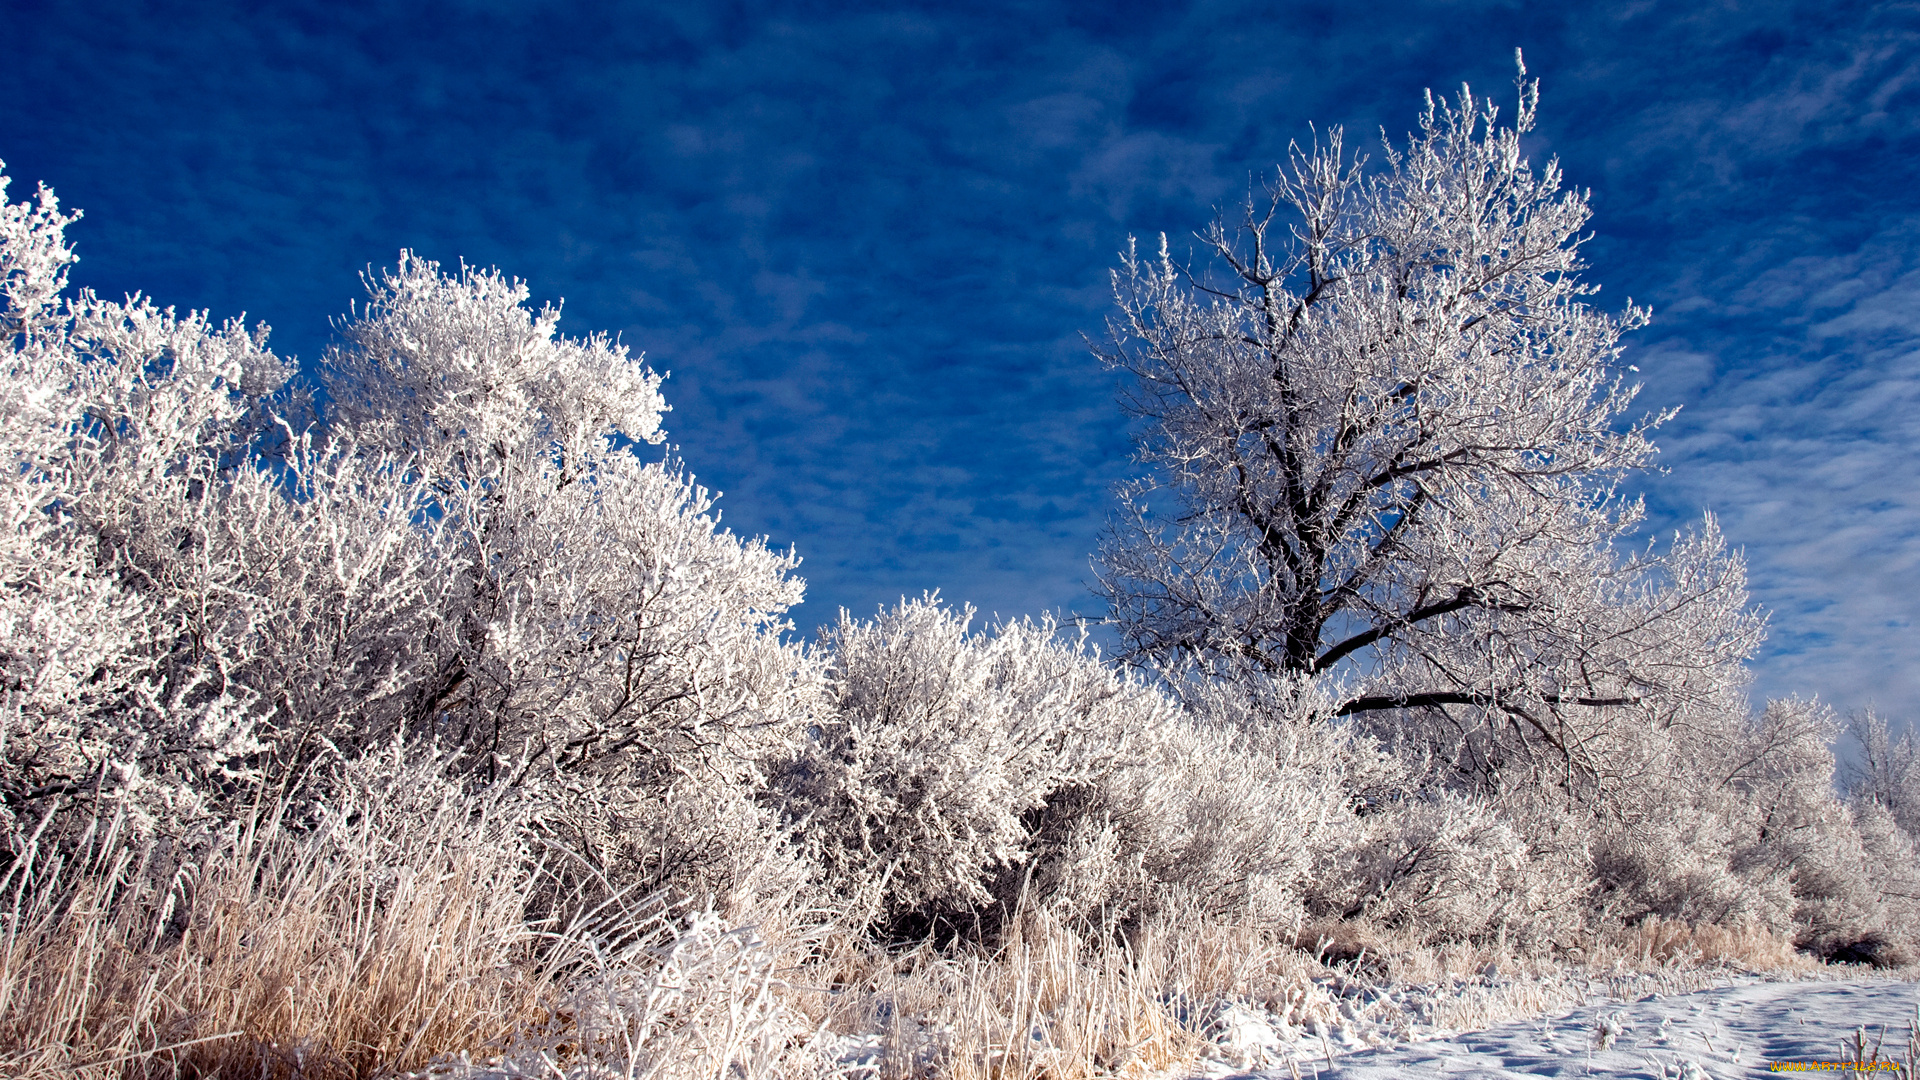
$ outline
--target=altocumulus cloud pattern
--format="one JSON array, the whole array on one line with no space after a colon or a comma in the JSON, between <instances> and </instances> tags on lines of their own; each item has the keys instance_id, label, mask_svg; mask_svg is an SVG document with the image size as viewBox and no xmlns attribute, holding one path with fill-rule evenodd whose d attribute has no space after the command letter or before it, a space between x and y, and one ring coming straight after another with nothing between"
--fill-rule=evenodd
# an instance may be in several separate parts
<instances>
[{"instance_id":1,"label":"altocumulus cloud pattern","mask_svg":"<svg viewBox=\"0 0 1920 1080\"><path fill-rule=\"evenodd\" d=\"M499 266L565 306L567 329L614 328L669 378L668 436L722 500L730 527L798 547L809 586L803 629L929 588L1004 615L1095 611L1084 584L1115 481L1129 474L1128 432L1081 335L1099 335L1111 298L1105 274L1129 234L1182 236L1242 199L1312 124L1343 124L1359 146L1383 124L1399 135L1427 87L1506 91L1515 46L1543 80L1542 119L1529 153L1560 156L1571 183L1592 188L1596 214L1587 253L1605 305L1651 304L1656 321L1628 344L1647 407L1684 406L1660 436L1666 473L1643 483L1657 525L1713 511L1750 560L1755 598L1774 613L1756 688L1905 713L1920 684L1914 576L1920 569L1920 512L1909 477L1920 440L1920 107L1920 9L1911 4L1379 5L1164 4L774 5L58 5L15 1L1 7L0 158L22 183L44 180L89 217L74 229L78 283L270 322L278 351L317 360L359 271L407 247L440 261Z\"/></svg>"}]
</instances>

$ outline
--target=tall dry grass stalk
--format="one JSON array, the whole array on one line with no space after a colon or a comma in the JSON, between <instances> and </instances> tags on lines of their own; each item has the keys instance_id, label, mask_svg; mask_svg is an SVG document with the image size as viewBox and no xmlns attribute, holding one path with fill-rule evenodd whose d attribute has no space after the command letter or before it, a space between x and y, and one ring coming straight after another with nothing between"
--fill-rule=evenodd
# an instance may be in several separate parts
<instances>
[{"instance_id":1,"label":"tall dry grass stalk","mask_svg":"<svg viewBox=\"0 0 1920 1080\"><path fill-rule=\"evenodd\" d=\"M1588 960L1590 966L1622 968L1636 971L1667 968L1733 967L1752 971L1784 974L1810 972L1822 966L1817 960L1795 949L1792 941L1777 932L1751 923L1733 926L1696 925L1654 917L1600 938Z\"/></svg>"},{"instance_id":2,"label":"tall dry grass stalk","mask_svg":"<svg viewBox=\"0 0 1920 1080\"><path fill-rule=\"evenodd\" d=\"M1198 1061L1197 1033L1181 1023L1177 967L1181 957L1164 949L1158 938L1133 949L1105 934L1090 943L1042 913L1029 910L1018 920L1013 935L997 954L968 956L923 965L920 992L934 998L928 1011L938 1018L945 1044L941 1072L958 1080L1054 1080L1111 1075L1137 1077Z\"/></svg>"},{"instance_id":3,"label":"tall dry grass stalk","mask_svg":"<svg viewBox=\"0 0 1920 1080\"><path fill-rule=\"evenodd\" d=\"M396 790L364 789L341 805L290 822L284 806L250 826L234 826L190 844L131 841L123 818L94 822L69 844L40 837L17 856L4 878L4 935L0 937L0 1074L12 1076L224 1076L344 1078L423 1066L435 1056L499 1042L541 1004L552 973L542 965L538 928L523 921L535 879L502 806L482 800L409 796Z\"/></svg>"},{"instance_id":4,"label":"tall dry grass stalk","mask_svg":"<svg viewBox=\"0 0 1920 1080\"><path fill-rule=\"evenodd\" d=\"M232 1077L329 1080L402 1074L566 1080L821 1077L1041 1080L1172 1075L1201 1068L1212 1021L1230 1003L1250 1003L1298 1033L1336 1018L1328 979L1435 984L1498 972L1447 996L1426 1024L1463 1030L1562 1008L1593 992L1592 980L1567 979L1564 958L1514 956L1498 943L1422 948L1365 927L1323 928L1317 942L1174 910L1125 934L1089 931L1038 905L1021 910L997 949L880 948L774 888L738 910L688 909L603 888L594 908L554 894L525 822L500 798L468 795L398 760L350 785L334 806L274 813L187 844L133 841L120 818L95 822L60 843L44 836L22 849L0 882L0 1076L85 1078ZM1587 971L1656 972L1670 991L1730 966L1781 972L1815 966L1773 934L1650 921L1592 944Z\"/></svg>"},{"instance_id":5,"label":"tall dry grass stalk","mask_svg":"<svg viewBox=\"0 0 1920 1080\"><path fill-rule=\"evenodd\" d=\"M506 793L471 795L444 781L431 758L409 763L398 750L348 779L330 806L288 807L187 843L134 841L123 818L87 823L61 843L46 834L24 847L0 882L0 1077L146 1080L162 1077L341 1080L401 1075L619 1077L631 1080L814 1075L813 1042L784 999L793 992L775 976L776 959L811 948L791 904L767 924L783 934L779 951L713 909L688 911L661 896L629 897L570 860L565 873L547 871L568 856L544 850Z\"/></svg>"},{"instance_id":6,"label":"tall dry grass stalk","mask_svg":"<svg viewBox=\"0 0 1920 1080\"><path fill-rule=\"evenodd\" d=\"M865 1040L866 1051L848 1062L877 1080L938 1077L959 1080L1076 1080L1080 1078L1176 1076L1201 1068L1216 1007L1232 1001L1253 1001L1299 1020L1325 1001L1308 1002L1312 979L1328 971L1271 932L1172 911L1125 934L1086 931L1043 908L1022 909L999 947L940 951L929 944L892 951L840 942L830 953L817 953L792 975L790 1002L818 1031Z\"/></svg>"}]
</instances>

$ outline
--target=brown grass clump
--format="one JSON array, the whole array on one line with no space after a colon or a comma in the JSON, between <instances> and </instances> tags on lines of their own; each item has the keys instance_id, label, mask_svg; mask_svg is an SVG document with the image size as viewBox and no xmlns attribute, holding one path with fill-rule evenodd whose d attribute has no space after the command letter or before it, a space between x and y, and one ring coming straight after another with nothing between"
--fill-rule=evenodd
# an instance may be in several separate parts
<instances>
[{"instance_id":1,"label":"brown grass clump","mask_svg":"<svg viewBox=\"0 0 1920 1080\"><path fill-rule=\"evenodd\" d=\"M935 1076L960 1080L1075 1080L1099 1077L1141 1078L1198 1067L1207 1048L1204 1032L1213 1006L1228 1000L1254 1001L1280 1009L1302 1000L1313 975L1327 972L1269 932L1169 914L1123 934L1073 925L1046 908L1026 907L1012 921L1006 939L995 948L936 949L927 943L904 951L855 946L806 967L804 981L817 989L793 999L823 1032L868 1038L871 1047L862 1063L887 1080Z\"/></svg>"},{"instance_id":2,"label":"brown grass clump","mask_svg":"<svg viewBox=\"0 0 1920 1080\"><path fill-rule=\"evenodd\" d=\"M43 836L24 846L0 881L0 1075L8 1078L342 1080L404 1075L652 1078L812 1075L813 1041L775 968L810 947L786 910L779 949L715 911L609 889L560 849L542 849L512 792L466 793L436 773L433 760L408 764L396 753L347 777L328 806L278 807L268 816L184 843L131 841L121 819L83 825L61 844Z\"/></svg>"},{"instance_id":3,"label":"brown grass clump","mask_svg":"<svg viewBox=\"0 0 1920 1080\"><path fill-rule=\"evenodd\" d=\"M1209 917L1174 905L1123 932L1077 924L1042 903L1022 907L998 944L884 948L779 889L760 889L739 909L690 908L602 889L595 904L554 894L547 853L505 796L463 793L431 771L394 762L346 782L330 807L289 808L185 842L131 841L121 820L101 821L60 842L44 837L23 847L0 882L0 1076L80 1078L232 1077L328 1080L410 1074L476 1078L868 1077L1051 1080L1162 1075L1201 1067L1214 1017L1236 1001L1264 1010L1282 1027L1302 1034L1336 1018L1330 983L1453 985L1425 1024L1463 1030L1567 1007L1593 991L1595 979L1568 975L1569 958L1601 980L1649 971L1671 990L1727 968L1800 973L1820 966L1765 929L1704 927L1653 919L1599 938L1577 956L1517 952L1500 940L1435 945L1361 921L1312 923L1289 931Z\"/></svg>"},{"instance_id":4,"label":"brown grass clump","mask_svg":"<svg viewBox=\"0 0 1920 1080\"><path fill-rule=\"evenodd\" d=\"M1748 923L1727 927L1650 917L1634 925L1600 936L1587 962L1593 967L1638 970L1685 967L1723 967L1763 973L1794 974L1809 972L1821 967L1817 960L1796 950L1791 940L1763 926Z\"/></svg>"},{"instance_id":5,"label":"brown grass clump","mask_svg":"<svg viewBox=\"0 0 1920 1080\"><path fill-rule=\"evenodd\" d=\"M129 842L121 819L95 823L68 845L37 841L18 854L4 877L5 924L0 940L0 1074L12 1076L215 1076L355 1078L422 1066L437 1055L499 1041L538 1007L550 977L536 949L540 928L524 922L534 878L503 807L487 801L365 789L296 827L282 808L263 820L201 837L197 843Z\"/></svg>"}]
</instances>

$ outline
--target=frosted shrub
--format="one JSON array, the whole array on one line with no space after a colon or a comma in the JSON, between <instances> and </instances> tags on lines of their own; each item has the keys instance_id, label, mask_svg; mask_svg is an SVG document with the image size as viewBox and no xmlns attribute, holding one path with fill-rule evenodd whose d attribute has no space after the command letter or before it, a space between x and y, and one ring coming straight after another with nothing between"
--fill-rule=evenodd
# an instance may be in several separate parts
<instances>
[{"instance_id":1,"label":"frosted shrub","mask_svg":"<svg viewBox=\"0 0 1920 1080\"><path fill-rule=\"evenodd\" d=\"M1517 944L1539 943L1580 927L1585 876L1584 814L1569 814L1565 801L1497 800L1451 790L1460 773L1434 754L1433 742L1404 739L1405 727L1380 728L1333 720L1343 688L1300 677L1253 678L1210 669L1184 672L1169 685L1181 697L1202 750L1185 769L1156 762L1139 776L1117 775L1151 789L1162 785L1190 805L1238 809L1238 815L1194 820L1191 837L1200 850L1236 853L1205 875L1161 869L1161 881L1212 881L1205 893L1218 901L1237 895L1228 882L1259 883L1245 892L1249 907L1221 909L1242 918L1261 910L1298 924L1302 918L1357 920L1393 932L1402 940L1433 942L1499 936ZM1376 730L1397 742L1380 742Z\"/></svg>"},{"instance_id":2,"label":"frosted shrub","mask_svg":"<svg viewBox=\"0 0 1920 1080\"><path fill-rule=\"evenodd\" d=\"M1298 925L1316 852L1334 842L1350 812L1350 790L1378 770L1378 751L1369 743L1355 744L1344 730L1309 722L1313 701L1308 688L1180 678L1167 683L1185 707L1141 718L1127 755L1069 801L1071 816L1050 807L1041 834L1047 851L1036 875L1060 874L1062 895L1077 898L1076 915L1134 920L1166 907L1271 927Z\"/></svg>"},{"instance_id":3,"label":"frosted shrub","mask_svg":"<svg viewBox=\"0 0 1920 1080\"><path fill-rule=\"evenodd\" d=\"M893 921L967 916L996 901L990 885L1001 870L1024 863L1031 853L1025 816L1040 810L1056 792L1090 781L1127 749L1132 718L1165 707L1150 690L1117 677L1084 651L1056 640L1050 623L1004 623L993 635L968 633L972 609L956 612L931 596L903 603L869 622L843 617L823 638L835 711L783 773L781 787L827 882L867 919Z\"/></svg>"},{"instance_id":4,"label":"frosted shrub","mask_svg":"<svg viewBox=\"0 0 1920 1080\"><path fill-rule=\"evenodd\" d=\"M1866 903L1868 890L1853 821L1833 791L1835 761L1830 746L1840 730L1830 711L1816 703L1791 699L1770 702L1759 715L1740 725L1716 752L1721 761L1717 792L1725 801L1697 800L1711 816L1728 823L1736 838L1728 857L1730 866L1763 895L1785 884L1795 906L1788 910L1795 921L1807 927L1815 908ZM1698 759L1705 770L1713 758L1702 753ZM1728 748L1735 750L1730 760L1723 756Z\"/></svg>"},{"instance_id":5,"label":"frosted shrub","mask_svg":"<svg viewBox=\"0 0 1920 1080\"><path fill-rule=\"evenodd\" d=\"M1881 806L1895 823L1911 837L1920 842L1920 746L1911 727L1895 738L1885 720L1870 710L1849 721L1848 732L1860 747L1860 761L1848 778L1848 787L1854 803L1873 802Z\"/></svg>"},{"instance_id":6,"label":"frosted shrub","mask_svg":"<svg viewBox=\"0 0 1920 1080\"><path fill-rule=\"evenodd\" d=\"M1351 837L1352 791L1379 789L1400 767L1343 726L1313 722L1315 688L1179 677L1163 685L1179 697L1114 674L1086 653L1056 639L1046 624L1009 624L992 634L969 634L966 617L927 597L861 622L845 616L825 640L837 716L822 726L778 782L807 847L834 892L888 932L916 934L935 926L991 933L1020 905L1045 905L1053 918L1087 927L1133 922L1169 908L1271 927L1298 926L1319 855Z\"/></svg>"},{"instance_id":7,"label":"frosted shrub","mask_svg":"<svg viewBox=\"0 0 1920 1080\"><path fill-rule=\"evenodd\" d=\"M9 677L0 708L0 787L20 830L63 801L100 795L130 810L135 829L176 828L244 806L260 783L281 791L328 776L327 758L350 759L397 736L465 748L467 768L553 792L553 835L566 835L602 875L714 891L773 836L758 761L783 747L819 701L819 677L799 646L783 642L784 612L802 596L795 558L720 529L710 496L673 461L642 462L632 448L660 441L661 377L606 337L562 338L556 308L528 309L525 285L470 268L452 277L407 253L342 328L345 344L328 355L326 425L305 427L302 392L285 388L293 367L267 350L264 330L161 310L143 300L60 299L72 253L62 236L71 219L44 191L36 204L6 205L0 223L5 292L0 448L13 462L0 486L0 667Z\"/></svg>"},{"instance_id":8,"label":"frosted shrub","mask_svg":"<svg viewBox=\"0 0 1920 1080\"><path fill-rule=\"evenodd\" d=\"M1791 699L1772 702L1744 731L1730 785L1739 795L1735 806L1724 813L1745 829L1746 840L1734 854L1734 866L1746 874L1790 878L1796 944L1821 956L1887 962L1911 952L1915 886L1920 880L1911 854L1912 841L1878 800L1856 798L1851 806L1834 797L1835 758L1831 747L1843 728L1829 709L1814 702Z\"/></svg>"},{"instance_id":9,"label":"frosted shrub","mask_svg":"<svg viewBox=\"0 0 1920 1080\"><path fill-rule=\"evenodd\" d=\"M1876 959L1885 962L1920 958L1920 747L1911 728L1893 739L1884 720L1870 712L1854 718L1848 727L1861 746L1861 763L1850 781L1850 807L1865 855L1864 865L1882 899L1885 931L1877 935L1888 947L1876 951Z\"/></svg>"},{"instance_id":10,"label":"frosted shrub","mask_svg":"<svg viewBox=\"0 0 1920 1080\"><path fill-rule=\"evenodd\" d=\"M1313 899L1319 912L1349 919L1364 917L1382 926L1410 930L1419 941L1464 940L1489 936L1513 924L1524 930L1547 899L1518 887L1529 854L1521 837L1485 803L1437 792L1372 807L1354 823L1349 834L1321 853Z\"/></svg>"},{"instance_id":11,"label":"frosted shrub","mask_svg":"<svg viewBox=\"0 0 1920 1080\"><path fill-rule=\"evenodd\" d=\"M331 415L366 445L379 445L413 455L419 468L442 483L477 482L499 468L497 462L529 447L552 447L586 467L614 451L606 441L615 434L643 443L661 443L660 416L668 409L659 391L663 378L603 334L577 340L558 336L559 308L527 309L527 284L492 271L463 266L457 276L441 274L438 264L402 251L395 271L367 281L371 298L342 329L348 344L329 352Z\"/></svg>"},{"instance_id":12,"label":"frosted shrub","mask_svg":"<svg viewBox=\"0 0 1920 1080\"><path fill-rule=\"evenodd\" d=\"M338 404L338 427L364 454L403 455L407 472L434 500L436 537L458 582L409 720L497 751L532 737L538 755L565 769L596 764L662 768L672 754L705 754L709 768L790 719L807 705L800 651L780 641L784 611L802 597L802 584L789 575L799 560L719 528L710 496L673 463L642 463L630 445L661 441L659 376L602 336L579 340L556 337L557 309L527 310L525 285L470 268L453 278L403 252L398 271L370 284L374 298L343 330L350 344L329 354L328 389Z\"/></svg>"},{"instance_id":13,"label":"frosted shrub","mask_svg":"<svg viewBox=\"0 0 1920 1080\"><path fill-rule=\"evenodd\" d=\"M1830 710L1814 702L1790 699L1771 702L1756 715L1700 709L1649 743L1636 772L1624 777L1595 823L1591 847L1597 921L1608 926L1657 920L1698 925L1747 926L1790 937L1802 948L1823 956L1850 956L1884 962L1899 952L1897 926L1912 924L1903 894L1912 890L1906 837L1874 801L1847 806L1835 797L1832 742L1839 730Z\"/></svg>"},{"instance_id":14,"label":"frosted shrub","mask_svg":"<svg viewBox=\"0 0 1920 1080\"><path fill-rule=\"evenodd\" d=\"M1032 859L1014 875L1020 890L1001 888L1001 894L1028 893L1035 902L1046 902L1057 915L1084 924L1134 922L1168 908L1274 926L1297 922L1300 891L1330 794L1324 778L1284 767L1241 733L1207 729L1177 715L1136 734L1133 752L1089 783L1062 788L1032 817Z\"/></svg>"},{"instance_id":15,"label":"frosted shrub","mask_svg":"<svg viewBox=\"0 0 1920 1080\"><path fill-rule=\"evenodd\" d=\"M1298 925L1316 852L1342 835L1353 786L1377 782L1386 765L1372 742L1354 742L1344 728L1306 722L1317 700L1308 684L1289 689L1195 679L1167 683L1180 697L1111 671L1082 648L1060 641L1047 623L1007 623L991 634L968 633L968 618L929 597L902 604L867 623L846 617L824 638L836 711L778 782L805 844L833 892L887 932L917 934L933 927L992 934L1021 905L1045 905L1052 918L1085 927L1132 923L1169 908L1268 926Z\"/></svg>"},{"instance_id":16,"label":"frosted shrub","mask_svg":"<svg viewBox=\"0 0 1920 1080\"><path fill-rule=\"evenodd\" d=\"M334 435L360 461L400 473L421 499L410 520L431 539L433 604L389 722L407 733L462 744L494 774L542 782L551 793L547 825L612 888L673 887L714 896L731 890L771 843L774 823L758 802L762 759L782 748L818 703L818 676L798 645L783 642L784 612L803 596L794 557L720 528L711 497L673 461L642 462L633 447L660 441L660 376L605 337L559 337L557 308L528 309L526 285L467 267L454 277L404 252L396 271L369 283L372 300L342 328L347 344L328 354L327 386L336 405Z\"/></svg>"},{"instance_id":17,"label":"frosted shrub","mask_svg":"<svg viewBox=\"0 0 1920 1080\"><path fill-rule=\"evenodd\" d=\"M8 813L38 816L68 797L95 793L131 801L135 828L199 816L208 796L249 780L261 745L253 730L266 694L231 677L261 648L235 609L250 603L226 553L209 542L235 476L246 474L262 396L279 388L289 369L264 349L264 331L157 309L139 297L113 304L84 291L75 300L59 300L73 256L62 235L72 220L43 188L35 205L0 204L0 264L6 291L0 342L0 451L9 456L0 517L0 622L7 690L0 702L0 784L8 794Z\"/></svg>"},{"instance_id":18,"label":"frosted shrub","mask_svg":"<svg viewBox=\"0 0 1920 1080\"><path fill-rule=\"evenodd\" d=\"M408 730L407 717L418 701L419 672L433 667L432 642L457 594L459 579L446 568L444 525L430 514L430 494L392 457L362 454L344 440L320 447L306 434L292 439L276 469L244 472L223 492L222 512L209 523L208 549L222 553L235 596L253 598L252 603L233 605L232 619L258 644L232 671L235 679L260 693L257 723L281 778L297 775L319 758L382 747Z\"/></svg>"},{"instance_id":19,"label":"frosted shrub","mask_svg":"<svg viewBox=\"0 0 1920 1080\"><path fill-rule=\"evenodd\" d=\"M1763 874L1740 875L1729 863L1737 835L1730 822L1718 815L1685 805L1649 807L1643 819L1627 824L1602 825L1592 847L1598 912L1604 921L1633 924L1652 916L1692 924L1756 922L1774 929L1784 929L1793 907L1788 880Z\"/></svg>"},{"instance_id":20,"label":"frosted shrub","mask_svg":"<svg viewBox=\"0 0 1920 1080\"><path fill-rule=\"evenodd\" d=\"M1920 846L1885 808L1872 801L1851 807L1857 847L1832 849L1828 858L1836 864L1852 855L1858 860L1842 866L1853 871L1860 884L1851 897L1843 897L1836 914L1807 903L1801 944L1824 958L1888 966L1911 963L1920 958ZM1856 900L1865 893L1866 905Z\"/></svg>"},{"instance_id":21,"label":"frosted shrub","mask_svg":"<svg viewBox=\"0 0 1920 1080\"><path fill-rule=\"evenodd\" d=\"M703 910L677 920L666 912L641 917L637 925L618 925L612 939L578 927L567 932L565 946L580 972L553 1005L549 1022L516 1032L496 1064L482 1069L447 1069L445 1074L476 1078L558 1077L587 1080L614 1076L650 1080L702 1080L723 1075L750 1078L809 1074L823 1065L794 1016L776 997L778 954L749 929L731 928L715 911Z\"/></svg>"}]
</instances>

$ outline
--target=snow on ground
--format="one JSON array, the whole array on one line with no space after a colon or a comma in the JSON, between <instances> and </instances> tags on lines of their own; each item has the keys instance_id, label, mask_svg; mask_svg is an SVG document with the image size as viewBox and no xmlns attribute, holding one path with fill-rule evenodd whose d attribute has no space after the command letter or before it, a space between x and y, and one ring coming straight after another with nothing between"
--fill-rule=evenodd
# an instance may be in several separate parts
<instances>
[{"instance_id":1,"label":"snow on ground","mask_svg":"<svg viewBox=\"0 0 1920 1080\"><path fill-rule=\"evenodd\" d=\"M1869 977L1832 981L1764 981L1754 976L1729 976L1721 987L1683 994L1650 993L1625 1002L1604 991L1587 993L1588 1004L1551 1015L1461 1033L1403 1027L1394 1044L1361 1050L1355 1043L1386 1043L1384 1029L1363 1021L1387 1009L1411 1020L1418 1015L1421 991L1401 991L1402 1003L1377 990L1371 1002L1355 994L1341 1014L1350 1020L1343 1031L1322 1023L1288 1029L1283 1020L1239 1007L1223 1011L1212 1028L1218 1052L1208 1076L1350 1080L1601 1076L1722 1080L1768 1074L1771 1062L1836 1062L1853 1059L1856 1031L1864 1029L1866 1057L1871 1058L1880 1039L1880 1058L1907 1062L1912 1034L1920 1022L1920 985L1910 981ZM1233 1071L1228 1064L1259 1064L1256 1072Z\"/></svg>"}]
</instances>

